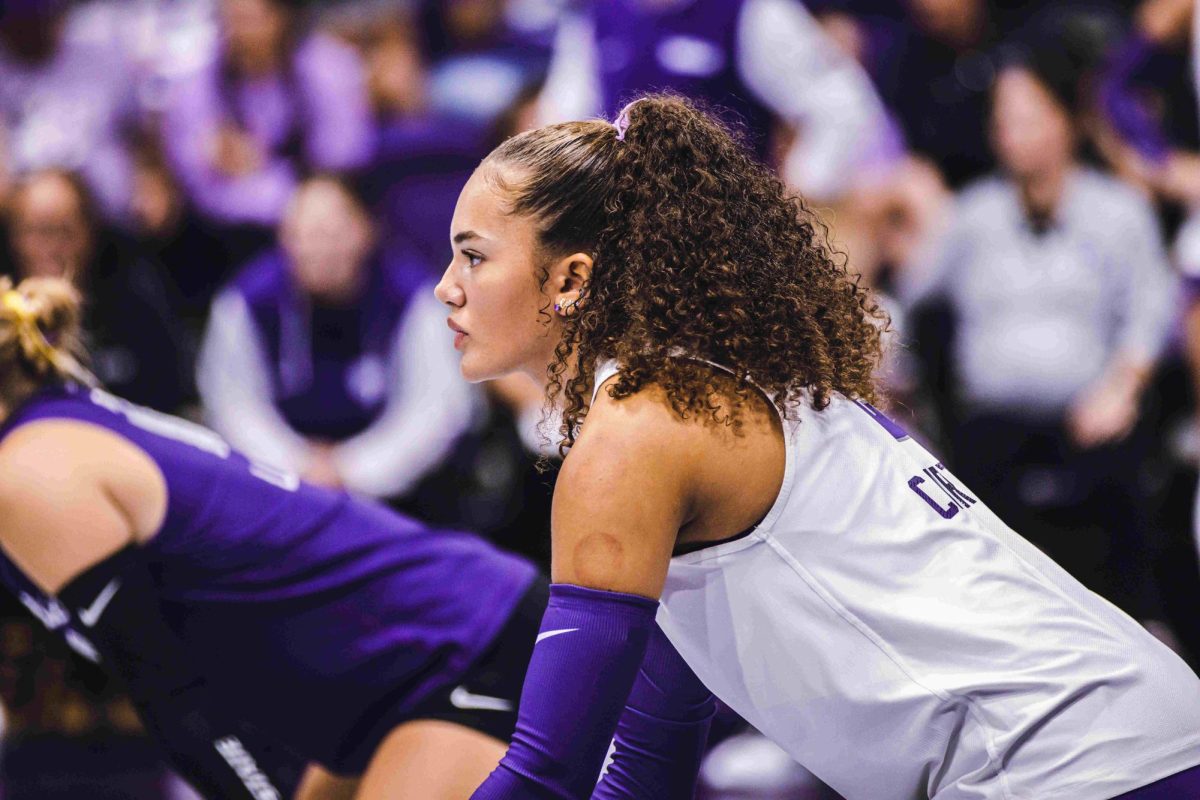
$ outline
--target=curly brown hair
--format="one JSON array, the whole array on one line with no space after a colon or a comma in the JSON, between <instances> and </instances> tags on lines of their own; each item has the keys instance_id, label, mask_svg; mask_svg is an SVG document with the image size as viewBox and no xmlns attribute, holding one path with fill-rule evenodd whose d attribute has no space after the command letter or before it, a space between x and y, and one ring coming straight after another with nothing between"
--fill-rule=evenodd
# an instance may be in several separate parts
<instances>
[{"instance_id":1,"label":"curly brown hair","mask_svg":"<svg viewBox=\"0 0 1200 800\"><path fill-rule=\"evenodd\" d=\"M569 449L588 410L596 366L611 358L621 363L621 374L608 393L619 400L657 383L681 418L696 415L736 427L755 384L786 417L805 399L818 411L828 405L833 392L870 401L875 399L874 369L881 355L881 333L888 321L870 293L828 246L825 228L803 202L752 156L738 136L688 99L656 93L627 105L628 126L621 141L613 124L598 120L553 124L510 138L494 150L483 164L506 168L486 173L511 200L510 212L535 218L545 261L577 251L591 254L595 263L575 313L565 317L563 335L547 373L547 402L564 397L561 451ZM711 367L696 358L720 364L737 376L731 404Z\"/></svg>"}]
</instances>

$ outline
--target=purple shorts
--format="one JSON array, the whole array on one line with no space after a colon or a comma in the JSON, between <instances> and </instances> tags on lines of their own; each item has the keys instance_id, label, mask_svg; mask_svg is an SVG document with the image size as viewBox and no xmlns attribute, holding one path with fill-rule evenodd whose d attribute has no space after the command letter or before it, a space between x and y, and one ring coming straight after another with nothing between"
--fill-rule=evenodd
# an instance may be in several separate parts
<instances>
[{"instance_id":1,"label":"purple shorts","mask_svg":"<svg viewBox=\"0 0 1200 800\"><path fill-rule=\"evenodd\" d=\"M1200 765L1199 765L1130 792L1125 793L1111 800L1183 800L1191 798L1200 798Z\"/></svg>"}]
</instances>

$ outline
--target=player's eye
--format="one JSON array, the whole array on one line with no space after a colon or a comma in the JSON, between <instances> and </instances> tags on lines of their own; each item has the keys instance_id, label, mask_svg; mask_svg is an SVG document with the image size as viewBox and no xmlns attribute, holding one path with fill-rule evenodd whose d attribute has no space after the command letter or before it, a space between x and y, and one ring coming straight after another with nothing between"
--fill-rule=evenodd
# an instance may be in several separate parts
<instances>
[{"instance_id":1,"label":"player's eye","mask_svg":"<svg viewBox=\"0 0 1200 800\"><path fill-rule=\"evenodd\" d=\"M464 250L460 251L466 258L470 267L478 266L483 260L482 256L477 253L470 251Z\"/></svg>"}]
</instances>

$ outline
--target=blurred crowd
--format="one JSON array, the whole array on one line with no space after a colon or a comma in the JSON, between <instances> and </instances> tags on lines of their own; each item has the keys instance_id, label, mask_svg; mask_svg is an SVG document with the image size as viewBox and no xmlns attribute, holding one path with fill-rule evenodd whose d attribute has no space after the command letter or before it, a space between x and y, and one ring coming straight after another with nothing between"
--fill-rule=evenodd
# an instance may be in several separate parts
<instances>
[{"instance_id":1,"label":"blurred crowd","mask_svg":"<svg viewBox=\"0 0 1200 800\"><path fill-rule=\"evenodd\" d=\"M506 136L545 122L615 113L641 90L671 89L708 102L821 218L852 271L875 289L892 318L883 372L892 416L931 447L1015 529L1200 667L1200 582L1192 520L1200 445L1200 140L1192 59L1193 0L438 0L4 0L0 9L0 274L69 276L85 294L93 370L112 391L155 408L204 420L254 457L315 481L375 497L437 523L471 528L545 563L554 430L539 431L541 388L523 379L465 385L432 286L450 255L447 234L457 192L480 158ZM102 677L67 657L14 609L0 625L0 689L9 733L3 780L9 797L73 797L69 776L47 789L45 775L11 753L72 743L85 796L96 797L94 742L137 742L136 718ZM791 797L785 764L779 787L762 786L746 797ZM130 746L131 775L144 752Z\"/></svg>"}]
</instances>

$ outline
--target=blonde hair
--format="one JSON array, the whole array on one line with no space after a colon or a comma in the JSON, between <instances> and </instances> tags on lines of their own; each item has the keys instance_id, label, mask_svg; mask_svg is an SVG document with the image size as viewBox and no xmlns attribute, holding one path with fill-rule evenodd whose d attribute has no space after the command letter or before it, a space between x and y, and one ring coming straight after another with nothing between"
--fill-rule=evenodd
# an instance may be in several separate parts
<instances>
[{"instance_id":1,"label":"blonde hair","mask_svg":"<svg viewBox=\"0 0 1200 800\"><path fill-rule=\"evenodd\" d=\"M81 335L81 298L76 288L65 279L41 277L24 279L16 288L8 277L0 279L0 401L11 408L33 392L50 382L73 382L95 386L96 380L80 361L83 351Z\"/></svg>"}]
</instances>

